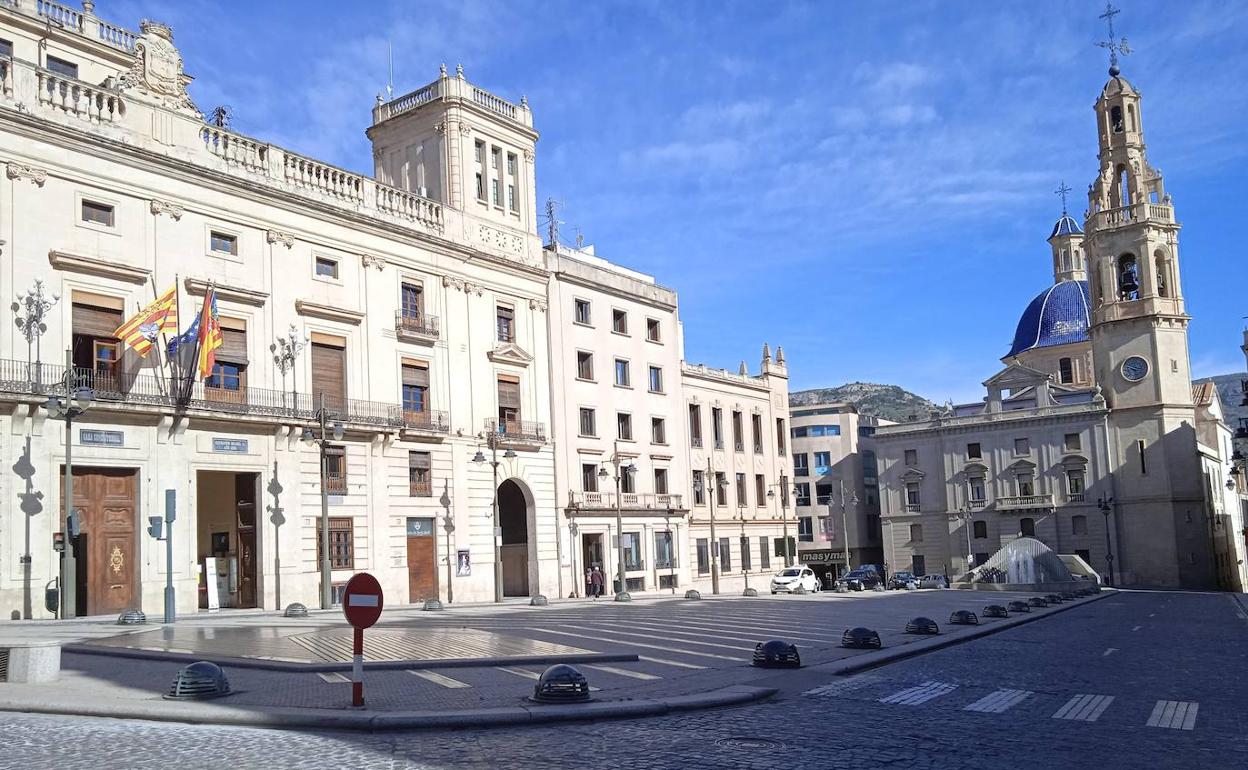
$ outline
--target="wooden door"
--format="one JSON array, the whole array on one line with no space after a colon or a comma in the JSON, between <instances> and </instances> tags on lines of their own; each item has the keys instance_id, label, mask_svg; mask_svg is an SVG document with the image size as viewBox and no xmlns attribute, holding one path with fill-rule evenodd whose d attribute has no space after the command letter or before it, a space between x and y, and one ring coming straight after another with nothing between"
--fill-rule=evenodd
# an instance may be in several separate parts
<instances>
[{"instance_id":1,"label":"wooden door","mask_svg":"<svg viewBox=\"0 0 1248 770\"><path fill-rule=\"evenodd\" d=\"M256 491L257 473L236 473L234 478L237 519L237 533L239 573L239 594L237 606L241 608L255 608L257 604L256 550L257 540L256 511Z\"/></svg>"},{"instance_id":2,"label":"wooden door","mask_svg":"<svg viewBox=\"0 0 1248 770\"><path fill-rule=\"evenodd\" d=\"M132 607L139 607L138 574L138 552L136 530L137 471L132 469L74 468L74 506L82 511L81 534L77 549L77 612L81 615L115 614Z\"/></svg>"},{"instance_id":3,"label":"wooden door","mask_svg":"<svg viewBox=\"0 0 1248 770\"><path fill-rule=\"evenodd\" d=\"M346 377L345 348L324 343L312 342L312 388L314 401L313 409L320 408L322 395L327 409L340 410L345 409L346 389Z\"/></svg>"},{"instance_id":4,"label":"wooden door","mask_svg":"<svg viewBox=\"0 0 1248 770\"><path fill-rule=\"evenodd\" d=\"M432 598L439 598L435 536L409 534L407 538L407 562L409 577L409 603L417 603Z\"/></svg>"}]
</instances>

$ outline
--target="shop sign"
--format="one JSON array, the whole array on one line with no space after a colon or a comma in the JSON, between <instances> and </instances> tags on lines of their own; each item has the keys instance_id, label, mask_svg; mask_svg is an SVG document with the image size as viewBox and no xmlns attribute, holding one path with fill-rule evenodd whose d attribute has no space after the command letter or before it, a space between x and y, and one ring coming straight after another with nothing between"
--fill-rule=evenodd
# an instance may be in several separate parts
<instances>
[{"instance_id":1,"label":"shop sign","mask_svg":"<svg viewBox=\"0 0 1248 770\"><path fill-rule=\"evenodd\" d=\"M845 560L843 551L837 551L825 549L821 550L799 551L797 555L799 561L808 564L843 564Z\"/></svg>"},{"instance_id":2,"label":"shop sign","mask_svg":"<svg viewBox=\"0 0 1248 770\"><path fill-rule=\"evenodd\" d=\"M118 447L123 446L124 442L124 433L121 431L116 431L92 429L80 429L79 438L81 444L86 445Z\"/></svg>"},{"instance_id":3,"label":"shop sign","mask_svg":"<svg viewBox=\"0 0 1248 770\"><path fill-rule=\"evenodd\" d=\"M249 447L248 440L244 439L235 439L214 437L212 440L212 452L243 454L247 453Z\"/></svg>"}]
</instances>

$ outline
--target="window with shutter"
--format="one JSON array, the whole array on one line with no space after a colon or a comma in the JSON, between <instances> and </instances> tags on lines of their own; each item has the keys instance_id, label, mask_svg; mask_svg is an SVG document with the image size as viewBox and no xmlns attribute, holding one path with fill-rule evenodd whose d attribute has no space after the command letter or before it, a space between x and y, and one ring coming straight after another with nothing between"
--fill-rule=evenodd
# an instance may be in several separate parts
<instances>
[{"instance_id":1,"label":"window with shutter","mask_svg":"<svg viewBox=\"0 0 1248 770\"><path fill-rule=\"evenodd\" d=\"M511 375L499 375L497 379L499 426L505 434L519 433L521 415L520 390L519 378Z\"/></svg>"},{"instance_id":2,"label":"window with shutter","mask_svg":"<svg viewBox=\"0 0 1248 770\"><path fill-rule=\"evenodd\" d=\"M409 451L409 495L415 497L426 497L432 495L431 463L431 456L429 452Z\"/></svg>"},{"instance_id":3,"label":"window with shutter","mask_svg":"<svg viewBox=\"0 0 1248 770\"><path fill-rule=\"evenodd\" d=\"M311 345L312 387L315 406L319 409L323 397L326 408L338 410L345 408L346 394L346 366L345 345L327 342L319 342L314 340Z\"/></svg>"},{"instance_id":4,"label":"window with shutter","mask_svg":"<svg viewBox=\"0 0 1248 770\"><path fill-rule=\"evenodd\" d=\"M509 343L515 341L515 313L514 308L503 305L496 306L497 322L497 341Z\"/></svg>"},{"instance_id":5,"label":"window with shutter","mask_svg":"<svg viewBox=\"0 0 1248 770\"><path fill-rule=\"evenodd\" d=\"M71 311L73 364L81 379L87 379L90 386L98 390L120 390L118 362L122 351L114 332L124 322L123 299L75 291Z\"/></svg>"},{"instance_id":6,"label":"window with shutter","mask_svg":"<svg viewBox=\"0 0 1248 770\"><path fill-rule=\"evenodd\" d=\"M426 364L415 362L404 362L401 367L401 378L402 402L406 420L409 425L427 420L429 412L428 394L429 384L429 370Z\"/></svg>"}]
</instances>

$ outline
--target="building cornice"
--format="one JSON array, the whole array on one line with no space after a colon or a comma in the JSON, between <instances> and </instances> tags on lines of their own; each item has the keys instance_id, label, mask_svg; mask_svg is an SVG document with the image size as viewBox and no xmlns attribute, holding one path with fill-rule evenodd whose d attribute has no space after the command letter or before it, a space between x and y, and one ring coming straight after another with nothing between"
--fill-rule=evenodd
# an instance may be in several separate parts
<instances>
[{"instance_id":1,"label":"building cornice","mask_svg":"<svg viewBox=\"0 0 1248 770\"><path fill-rule=\"evenodd\" d=\"M148 282L151 273L150 269L123 265L106 259L56 250L50 250L48 256L49 262L55 268L61 271L93 275L140 285Z\"/></svg>"},{"instance_id":2,"label":"building cornice","mask_svg":"<svg viewBox=\"0 0 1248 770\"><path fill-rule=\"evenodd\" d=\"M259 307L264 306L270 295L267 293L230 285L214 283L213 287L218 297L228 301ZM185 290L193 296L204 296L209 282L202 279L187 277L184 282Z\"/></svg>"},{"instance_id":3,"label":"building cornice","mask_svg":"<svg viewBox=\"0 0 1248 770\"><path fill-rule=\"evenodd\" d=\"M1016 412L1000 412L971 416L948 418L940 422L926 421L919 423L906 423L878 427L872 438L879 441L925 433L937 435L966 434L1007 427L1011 428L1028 423L1084 421L1091 418L1100 419L1110 412L1107 408L1088 405L1076 407L1052 407L1039 412L1032 410Z\"/></svg>"},{"instance_id":4,"label":"building cornice","mask_svg":"<svg viewBox=\"0 0 1248 770\"><path fill-rule=\"evenodd\" d=\"M296 312L300 315L355 325L359 325L366 315L362 312L354 311L332 306L315 303L302 299L297 299L295 303Z\"/></svg>"}]
</instances>

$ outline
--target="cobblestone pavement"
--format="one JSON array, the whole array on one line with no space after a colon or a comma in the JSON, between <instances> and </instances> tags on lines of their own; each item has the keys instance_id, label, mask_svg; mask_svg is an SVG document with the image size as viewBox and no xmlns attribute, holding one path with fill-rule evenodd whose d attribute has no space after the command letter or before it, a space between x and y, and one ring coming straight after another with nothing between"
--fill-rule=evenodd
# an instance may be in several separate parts
<instances>
[{"instance_id":1,"label":"cobblestone pavement","mask_svg":"<svg viewBox=\"0 0 1248 770\"><path fill-rule=\"evenodd\" d=\"M59 768L310 768L333 767L437 769L456 767L566 768L878 768L1010 767L1183 768L1248 766L1248 686L1241 673L1248 670L1248 621L1241 606L1228 595L1128 592L1034 623L850 677L817 676L808 670L777 672L769 678L783 693L771 703L639 720L506 729L370 734L318 733L10 715L0 723L0 768L55 766Z\"/></svg>"}]
</instances>

